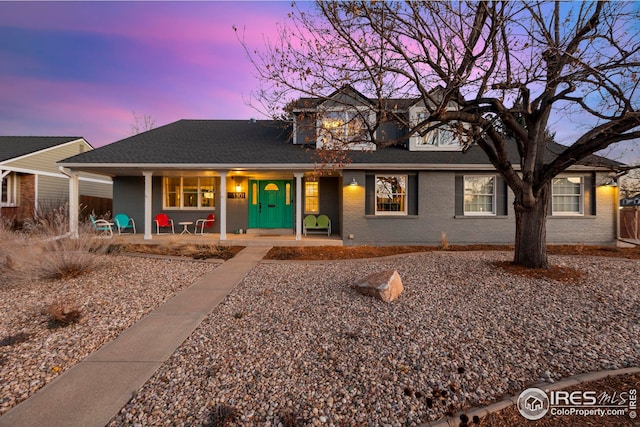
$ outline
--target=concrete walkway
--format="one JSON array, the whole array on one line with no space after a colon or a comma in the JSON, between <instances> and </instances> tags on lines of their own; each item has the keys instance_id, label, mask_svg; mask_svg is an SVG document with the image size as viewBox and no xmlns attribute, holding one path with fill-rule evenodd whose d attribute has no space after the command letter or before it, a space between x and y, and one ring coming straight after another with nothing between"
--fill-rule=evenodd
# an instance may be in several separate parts
<instances>
[{"instance_id":1,"label":"concrete walkway","mask_svg":"<svg viewBox=\"0 0 640 427\"><path fill-rule=\"evenodd\" d=\"M227 261L126 330L117 338L86 358L1 417L0 427L57 427L85 427L106 425L131 398L134 394L175 351L206 317L267 253L270 247L247 247Z\"/></svg>"}]
</instances>

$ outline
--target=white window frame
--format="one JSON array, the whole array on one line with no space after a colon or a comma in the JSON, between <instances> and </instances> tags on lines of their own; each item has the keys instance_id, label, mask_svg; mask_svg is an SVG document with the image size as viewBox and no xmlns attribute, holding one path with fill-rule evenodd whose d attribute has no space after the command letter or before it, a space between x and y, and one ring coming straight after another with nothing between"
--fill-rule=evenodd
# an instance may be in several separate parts
<instances>
[{"instance_id":1,"label":"white window frame","mask_svg":"<svg viewBox=\"0 0 640 427\"><path fill-rule=\"evenodd\" d=\"M197 207L191 206L184 206L184 177L171 177L165 176L162 180L162 200L163 210L199 210L210 211L215 210L215 204L216 184L214 178L213 190L214 206L212 207L202 205L202 195L203 191L201 183L201 179L210 179L213 177L186 177L189 178L198 178L197 191L197 195L198 199L197 203ZM179 193L180 206L166 206L166 181L171 178L180 178L180 189Z\"/></svg>"},{"instance_id":2,"label":"white window frame","mask_svg":"<svg viewBox=\"0 0 640 427\"><path fill-rule=\"evenodd\" d=\"M408 216L408 193L409 195L408 186L409 184L408 175L400 174L376 174L374 180L375 207L375 215L384 216ZM395 211L378 210L378 180L381 176L386 178L391 177L404 178L404 193L403 210ZM396 192L391 194L397 194Z\"/></svg>"},{"instance_id":3,"label":"white window frame","mask_svg":"<svg viewBox=\"0 0 640 427\"><path fill-rule=\"evenodd\" d=\"M319 181L304 181L304 193L305 203L304 207L305 211L305 214L319 214L320 210L320 192ZM317 209L313 210L314 209L309 209L307 202L308 198L316 198L316 203ZM315 189L315 194L309 195L308 190L308 184L315 184L316 188Z\"/></svg>"},{"instance_id":4,"label":"white window frame","mask_svg":"<svg viewBox=\"0 0 640 427\"><path fill-rule=\"evenodd\" d=\"M455 142L451 144L442 144L443 135L446 133L452 133L448 124L443 123L438 127L431 130L426 134L424 136L417 132L410 137L410 149L420 151L460 151L463 149L463 145L457 140L455 134L451 140ZM429 114L428 110L424 109L413 109L410 113L411 121L411 125L414 126L428 118ZM436 140L437 144L431 144L424 142L429 139ZM430 126L434 126L435 122L430 125Z\"/></svg>"},{"instance_id":5,"label":"white window frame","mask_svg":"<svg viewBox=\"0 0 640 427\"><path fill-rule=\"evenodd\" d=\"M552 207L551 211L553 216L584 216L584 177L577 175L561 175L552 179L551 186L551 203ZM568 179L566 180L576 179L580 181L580 187L579 194L571 194L557 193L552 182L556 179ZM554 202L554 196L563 197L579 197L578 206L579 212L571 211L564 211L556 210L556 205Z\"/></svg>"},{"instance_id":6,"label":"white window frame","mask_svg":"<svg viewBox=\"0 0 640 427\"><path fill-rule=\"evenodd\" d=\"M496 216L497 209L496 206L497 196L496 191L497 175L463 175L463 211L465 216ZM473 194L473 196L491 196L492 200L492 212L487 212L467 211L466 204L464 199L467 194L467 179L472 179L474 178L491 178L493 182L492 188L493 186L492 194L486 194L482 193L478 194Z\"/></svg>"},{"instance_id":7,"label":"white window frame","mask_svg":"<svg viewBox=\"0 0 640 427\"><path fill-rule=\"evenodd\" d=\"M370 136L367 130L367 123L372 124L375 119L375 113L364 107L353 107L351 108L333 108L319 109L317 113L317 119L316 123L317 133L316 147L328 149L345 147L351 150L375 150L375 145L370 140ZM343 140L334 140L330 131L325 129L325 120L327 114L335 114L342 115L341 120L342 124L338 126L343 128ZM354 119L359 120L363 120L359 135L362 136L362 140L354 142L350 142L353 138L349 133L349 123Z\"/></svg>"},{"instance_id":8,"label":"white window frame","mask_svg":"<svg viewBox=\"0 0 640 427\"><path fill-rule=\"evenodd\" d=\"M2 192L0 199L0 206L5 207L17 207L18 185L18 178L15 172L11 172L2 177L2 181L3 185L6 181L6 195L4 188L3 190L4 184L0 189Z\"/></svg>"}]
</instances>

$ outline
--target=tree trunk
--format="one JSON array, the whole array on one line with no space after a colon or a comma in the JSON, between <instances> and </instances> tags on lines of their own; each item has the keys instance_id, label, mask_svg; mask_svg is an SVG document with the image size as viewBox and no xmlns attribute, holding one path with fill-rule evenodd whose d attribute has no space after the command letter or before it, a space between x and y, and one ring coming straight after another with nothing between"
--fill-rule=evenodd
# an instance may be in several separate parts
<instances>
[{"instance_id":1,"label":"tree trunk","mask_svg":"<svg viewBox=\"0 0 640 427\"><path fill-rule=\"evenodd\" d=\"M528 209L523 206L522 201L523 195L518 195L514 203L516 219L516 228L515 247L514 264L530 268L538 268L549 269L546 248L546 225L549 191L549 185L545 185L539 192L535 199L534 206Z\"/></svg>"}]
</instances>

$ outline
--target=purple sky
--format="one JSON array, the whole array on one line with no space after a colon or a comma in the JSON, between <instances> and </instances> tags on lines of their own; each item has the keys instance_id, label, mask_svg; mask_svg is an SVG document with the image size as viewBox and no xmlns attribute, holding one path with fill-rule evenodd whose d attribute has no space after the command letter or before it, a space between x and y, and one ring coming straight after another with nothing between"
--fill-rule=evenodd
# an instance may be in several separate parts
<instances>
[{"instance_id":1,"label":"purple sky","mask_svg":"<svg viewBox=\"0 0 640 427\"><path fill-rule=\"evenodd\" d=\"M291 6L290 1L240 2L0 2L0 135L84 136L95 148L132 135L133 116L151 115L157 127L183 118L198 119L247 119L261 116L244 101L258 86L252 68L232 28L244 29L246 39L251 48L263 48L265 36L273 38L277 23L286 22ZM555 130L558 142L569 144L584 130L562 117L550 120L551 129ZM609 155L622 160L637 160L638 153L617 146Z\"/></svg>"},{"instance_id":2,"label":"purple sky","mask_svg":"<svg viewBox=\"0 0 640 427\"><path fill-rule=\"evenodd\" d=\"M0 2L0 135L82 135L96 147L130 136L135 112L137 116L150 115L158 126L184 118L248 119L260 115L243 101L257 86L251 66L231 26L246 30L246 40L255 48L263 46L263 38L275 32L277 22L283 22L291 6L289 1L270 2Z\"/></svg>"}]
</instances>

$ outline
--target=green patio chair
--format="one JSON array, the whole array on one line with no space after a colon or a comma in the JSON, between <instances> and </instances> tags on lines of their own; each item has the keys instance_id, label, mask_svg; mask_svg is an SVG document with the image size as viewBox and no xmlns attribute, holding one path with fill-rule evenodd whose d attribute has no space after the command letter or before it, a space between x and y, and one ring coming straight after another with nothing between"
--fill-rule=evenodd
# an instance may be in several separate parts
<instances>
[{"instance_id":1,"label":"green patio chair","mask_svg":"<svg viewBox=\"0 0 640 427\"><path fill-rule=\"evenodd\" d=\"M304 219L303 223L304 233L305 237L307 234L307 230L309 229L313 229L315 228L317 219L315 215L307 215Z\"/></svg>"},{"instance_id":2,"label":"green patio chair","mask_svg":"<svg viewBox=\"0 0 640 427\"><path fill-rule=\"evenodd\" d=\"M331 223L330 218L326 215L321 215L317 216L316 229L322 230L326 229L329 237L331 234Z\"/></svg>"},{"instance_id":3,"label":"green patio chair","mask_svg":"<svg viewBox=\"0 0 640 427\"><path fill-rule=\"evenodd\" d=\"M132 230L132 234L136 234L135 221L127 215L122 213L118 214L114 217L114 225L116 226L119 236L124 231L128 230Z\"/></svg>"}]
</instances>

